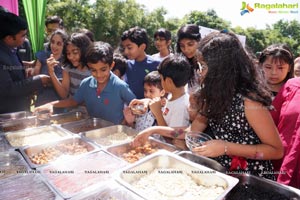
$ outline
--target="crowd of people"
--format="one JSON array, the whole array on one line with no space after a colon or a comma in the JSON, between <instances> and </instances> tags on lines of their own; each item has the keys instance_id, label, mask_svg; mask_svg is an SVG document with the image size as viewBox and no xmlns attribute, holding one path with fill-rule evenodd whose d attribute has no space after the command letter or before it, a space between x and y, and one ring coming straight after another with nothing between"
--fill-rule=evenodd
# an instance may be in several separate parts
<instances>
[{"instance_id":1,"label":"crowd of people","mask_svg":"<svg viewBox=\"0 0 300 200\"><path fill-rule=\"evenodd\" d=\"M172 50L172 33L164 28L158 29L153 35L157 52L153 55L146 54L149 43L146 28L134 27L124 31L120 38L120 47L117 51L109 44L104 41L96 41L92 32L86 29L79 30L69 35L63 30L63 20L55 15L46 19L46 28L45 49L34 53L36 60L22 59L19 54L24 45L28 28L25 20L9 12L0 11L0 113L7 113L28 110L35 106L34 111L47 109L53 112L67 112L73 109L82 109L92 117L102 118L115 124L123 124L136 129L140 132L132 142L132 146L138 146L146 142L149 136L171 143L182 149L186 149L185 134L190 131L205 132L213 138L191 151L195 154L209 157L216 160L227 169L227 174L242 173L249 173L295 187L300 189L300 106L297 106L300 98L300 80L299 76L300 58L295 58L287 44L273 44L267 47L255 59L243 46L235 34L227 31L215 31L202 38L198 25L188 24L181 26L177 32L176 43L176 51Z\"/></svg>"}]
</instances>

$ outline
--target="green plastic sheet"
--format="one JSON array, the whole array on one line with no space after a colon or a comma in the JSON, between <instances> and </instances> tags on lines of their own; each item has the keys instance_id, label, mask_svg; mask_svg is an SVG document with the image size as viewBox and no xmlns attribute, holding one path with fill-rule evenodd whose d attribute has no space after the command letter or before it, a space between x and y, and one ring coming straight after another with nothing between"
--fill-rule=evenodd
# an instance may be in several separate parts
<instances>
[{"instance_id":1,"label":"green plastic sheet","mask_svg":"<svg viewBox=\"0 0 300 200\"><path fill-rule=\"evenodd\" d=\"M44 49L43 45L44 43L45 20L45 18L46 0L23 0L23 3L29 29L29 33L32 49L34 54L36 52Z\"/></svg>"}]
</instances>

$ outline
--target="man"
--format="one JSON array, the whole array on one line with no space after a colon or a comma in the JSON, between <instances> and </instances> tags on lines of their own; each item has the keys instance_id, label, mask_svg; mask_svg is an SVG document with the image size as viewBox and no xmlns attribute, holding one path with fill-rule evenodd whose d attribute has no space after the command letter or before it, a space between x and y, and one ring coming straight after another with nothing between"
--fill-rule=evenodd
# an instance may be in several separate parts
<instances>
[{"instance_id":1,"label":"man","mask_svg":"<svg viewBox=\"0 0 300 200\"><path fill-rule=\"evenodd\" d=\"M37 91L43 88L43 85L47 85L50 81L50 77L46 75L40 75L28 78L26 78L25 73L25 69L22 62L17 54L17 47L23 44L26 36L28 27L26 21L16 15L12 13L0 11L0 113L6 113L19 111L26 110L30 110L31 96Z\"/></svg>"}]
</instances>

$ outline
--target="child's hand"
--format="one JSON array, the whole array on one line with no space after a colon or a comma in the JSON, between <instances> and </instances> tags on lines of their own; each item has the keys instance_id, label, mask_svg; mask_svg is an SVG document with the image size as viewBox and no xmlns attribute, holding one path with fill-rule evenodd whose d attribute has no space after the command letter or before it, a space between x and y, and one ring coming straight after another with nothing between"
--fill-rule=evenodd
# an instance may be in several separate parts
<instances>
[{"instance_id":1,"label":"child's hand","mask_svg":"<svg viewBox=\"0 0 300 200\"><path fill-rule=\"evenodd\" d=\"M197 154L198 155L209 157L216 157L224 155L225 151L225 141L223 140L210 140L208 141L203 143L203 145L199 147L197 147L193 149L193 153Z\"/></svg>"},{"instance_id":2,"label":"child's hand","mask_svg":"<svg viewBox=\"0 0 300 200\"><path fill-rule=\"evenodd\" d=\"M59 63L59 61L55 60L54 56L53 55L52 53L48 59L47 58L47 63L49 75L50 73L54 73L54 69Z\"/></svg>"},{"instance_id":3,"label":"child's hand","mask_svg":"<svg viewBox=\"0 0 300 200\"><path fill-rule=\"evenodd\" d=\"M35 108L33 112L34 116L35 115L39 112L44 110L48 110L50 113L51 115L53 112L53 105L50 103L46 103L48 104L45 104Z\"/></svg>"},{"instance_id":4,"label":"child's hand","mask_svg":"<svg viewBox=\"0 0 300 200\"><path fill-rule=\"evenodd\" d=\"M143 145L147 142L150 135L148 132L144 131L143 131L139 133L134 139L131 143L131 146L135 148L136 147L142 146Z\"/></svg>"},{"instance_id":5,"label":"child's hand","mask_svg":"<svg viewBox=\"0 0 300 200\"><path fill-rule=\"evenodd\" d=\"M150 99L144 98L146 99L133 99L130 103L128 107L132 110L133 114L141 115L146 113L148 109L148 104L149 106Z\"/></svg>"},{"instance_id":6,"label":"child's hand","mask_svg":"<svg viewBox=\"0 0 300 200\"><path fill-rule=\"evenodd\" d=\"M133 124L135 120L135 116L136 115L132 114L130 107L126 107L123 111L123 114L126 122L129 126L133 126Z\"/></svg>"}]
</instances>

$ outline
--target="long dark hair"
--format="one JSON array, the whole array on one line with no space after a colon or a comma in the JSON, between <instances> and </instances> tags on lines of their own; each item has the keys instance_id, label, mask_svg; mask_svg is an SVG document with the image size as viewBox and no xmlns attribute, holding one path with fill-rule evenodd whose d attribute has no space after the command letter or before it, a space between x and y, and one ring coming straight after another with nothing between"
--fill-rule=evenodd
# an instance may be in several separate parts
<instances>
[{"instance_id":1,"label":"long dark hair","mask_svg":"<svg viewBox=\"0 0 300 200\"><path fill-rule=\"evenodd\" d=\"M83 67L86 66L86 59L85 55L87 51L88 48L92 43L88 36L87 36L83 33L73 33L70 37L67 42L67 46L68 44L72 44L80 49L81 57L80 56L80 61ZM63 64L71 67L72 69L73 67L72 63L68 60L66 53L66 51L65 50L64 60Z\"/></svg>"},{"instance_id":2,"label":"long dark hair","mask_svg":"<svg viewBox=\"0 0 300 200\"><path fill-rule=\"evenodd\" d=\"M290 70L284 80L285 83L288 79L293 78L294 74L294 60L293 55L291 50L288 46L287 44L273 44L269 46L262 51L259 56L259 63L262 65L268 57L272 57L272 61L276 61L278 60L281 64L284 63L288 64L290 66Z\"/></svg>"},{"instance_id":3,"label":"long dark hair","mask_svg":"<svg viewBox=\"0 0 300 200\"><path fill-rule=\"evenodd\" d=\"M177 32L176 53L181 53L183 54L181 49L180 46L180 41L183 39L189 39L194 40L198 42L201 40L201 35L199 26L195 24L188 24L181 26L179 30ZM193 58L187 58L191 66L191 78L188 83L191 87L195 86L196 79L195 76L196 76L195 72L198 68L198 62L196 54Z\"/></svg>"},{"instance_id":4,"label":"long dark hair","mask_svg":"<svg viewBox=\"0 0 300 200\"><path fill-rule=\"evenodd\" d=\"M238 39L233 33L216 32L212 32L200 41L199 51L201 52L204 60L209 68L203 82L204 86L201 90L202 112L209 118L220 119L230 107L234 96L239 92L242 96L261 103L267 107L271 105L271 95L268 90L266 83L263 78L260 70L256 67Z\"/></svg>"}]
</instances>

